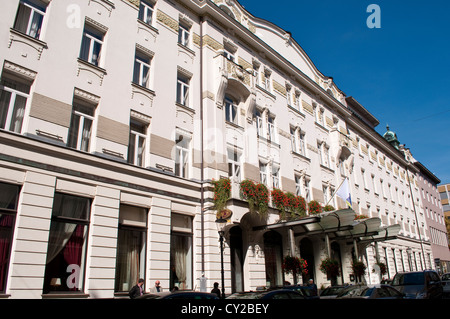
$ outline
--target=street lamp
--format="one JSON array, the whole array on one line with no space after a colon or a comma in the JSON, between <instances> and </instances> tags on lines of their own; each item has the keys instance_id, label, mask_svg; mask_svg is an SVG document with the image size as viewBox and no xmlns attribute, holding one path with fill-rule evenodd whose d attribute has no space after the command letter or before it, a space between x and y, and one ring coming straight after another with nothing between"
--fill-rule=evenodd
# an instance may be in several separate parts
<instances>
[{"instance_id":1,"label":"street lamp","mask_svg":"<svg viewBox=\"0 0 450 319\"><path fill-rule=\"evenodd\" d=\"M223 299L225 298L224 277L224 265L223 256L224 248L223 244L224 240L224 229L228 221L227 219L219 218L214 222L216 222L216 226L219 234L220 242L221 265L221 281L222 285L221 292L221 298Z\"/></svg>"}]
</instances>

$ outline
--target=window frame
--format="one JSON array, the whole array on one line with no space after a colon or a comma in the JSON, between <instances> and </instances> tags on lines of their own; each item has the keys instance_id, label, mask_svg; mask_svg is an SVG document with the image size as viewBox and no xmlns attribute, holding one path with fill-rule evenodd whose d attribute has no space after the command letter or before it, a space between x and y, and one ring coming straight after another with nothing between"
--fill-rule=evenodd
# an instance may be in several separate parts
<instances>
[{"instance_id":1,"label":"window frame","mask_svg":"<svg viewBox=\"0 0 450 319\"><path fill-rule=\"evenodd\" d=\"M141 0L140 3L138 15L138 19L147 25L152 26L153 22L154 9L154 5L153 5L146 1ZM150 15L147 13L151 13Z\"/></svg>"},{"instance_id":2,"label":"window frame","mask_svg":"<svg viewBox=\"0 0 450 319\"><path fill-rule=\"evenodd\" d=\"M226 122L238 125L238 107L234 100L233 99L229 97L225 97L225 101L224 105L225 111L225 118Z\"/></svg>"},{"instance_id":3,"label":"window frame","mask_svg":"<svg viewBox=\"0 0 450 319\"><path fill-rule=\"evenodd\" d=\"M20 32L25 34L35 39L40 40L42 32L43 25L47 7L47 5L41 1L20 0L13 26L13 29ZM20 23L18 20L20 11L22 7L26 7L30 9L30 12L28 17L28 21L26 26L26 30L22 30L16 25ZM40 16L39 26L38 27L35 35L32 35L33 22L36 15ZM35 4L37 2L46 7L38 8L39 4ZM46 11L42 11L43 8Z\"/></svg>"},{"instance_id":4,"label":"window frame","mask_svg":"<svg viewBox=\"0 0 450 319\"><path fill-rule=\"evenodd\" d=\"M21 187L22 186L8 183L0 182L0 189L7 188L16 188L15 202L13 208L8 207L6 208L0 208L0 228L2 236L2 240L9 240L9 246L8 251L3 262L4 266L0 266L0 270L4 272L1 274L2 278L0 281L0 293L5 293L8 281L8 277L9 267L12 249L16 219L18 210L18 204L21 193ZM4 225L2 222L2 216L11 216L11 225ZM10 231L10 235L8 239L5 235L7 231ZM1 267L5 267L2 270Z\"/></svg>"},{"instance_id":5,"label":"window frame","mask_svg":"<svg viewBox=\"0 0 450 319\"><path fill-rule=\"evenodd\" d=\"M68 132L67 146L80 151L89 152L90 147L92 138L93 127L95 119L96 106L84 104L77 101L74 101L73 103L70 124ZM71 142L71 137L75 135L71 132L76 128L72 125L76 123L75 122L74 118L78 117L77 131L76 136L76 145L72 145L74 141ZM90 123L89 134L87 141L83 135L83 131L86 123ZM76 110L75 107L85 108L92 108L93 115L83 113L83 110ZM86 143L87 142L83 148L83 143ZM80 131L80 126L82 128Z\"/></svg>"},{"instance_id":6,"label":"window frame","mask_svg":"<svg viewBox=\"0 0 450 319\"><path fill-rule=\"evenodd\" d=\"M31 87L31 83L27 83L19 81L13 78L9 78L5 79L3 74L2 79L0 83L0 99L2 96L4 91L10 93L8 106L6 112L5 123L0 123L2 125L1 129L21 134L24 122L24 115L30 96ZM18 96L25 99L23 110L23 114L18 116L20 110L16 110L17 104L16 106ZM27 93L17 89L18 88L13 88L7 85L15 86L14 85L26 87ZM12 127L14 122L18 123L17 122L17 118L20 118L20 129L17 129L17 124L15 124L13 130Z\"/></svg>"},{"instance_id":7,"label":"window frame","mask_svg":"<svg viewBox=\"0 0 450 319\"><path fill-rule=\"evenodd\" d=\"M152 57L147 55L143 53L136 49L134 61L133 76L133 83L146 88L150 88L150 83L151 65Z\"/></svg>"},{"instance_id":8,"label":"window frame","mask_svg":"<svg viewBox=\"0 0 450 319\"><path fill-rule=\"evenodd\" d=\"M177 132L175 142L175 153L174 166L175 164L174 170L175 176L183 178L189 178L190 174L189 163L190 165L190 158L191 136ZM181 136L182 138L180 141L187 139L186 145L181 144L176 142L180 139Z\"/></svg>"},{"instance_id":9,"label":"window frame","mask_svg":"<svg viewBox=\"0 0 450 319\"><path fill-rule=\"evenodd\" d=\"M148 125L137 120L131 119L130 122L129 143L128 147L127 160L128 163L137 166L144 167L146 158L145 154L147 147L147 137ZM141 153L139 153L139 148L141 144L139 142L143 140L142 144L143 148ZM139 130L132 128L139 126L143 130ZM130 152L132 145L133 147L133 153ZM131 143L132 139L134 139L133 146ZM132 155L132 158L129 157Z\"/></svg>"},{"instance_id":10,"label":"window frame","mask_svg":"<svg viewBox=\"0 0 450 319\"><path fill-rule=\"evenodd\" d=\"M104 44L105 36L107 34L103 31L95 27L88 23L85 23L83 31L82 39L79 58L84 61L95 66L100 67L101 63L102 51ZM99 43L99 47L98 53L96 58L94 60L95 45ZM87 40L88 44L87 56L85 56L86 52L85 48L86 42Z\"/></svg>"},{"instance_id":11,"label":"window frame","mask_svg":"<svg viewBox=\"0 0 450 319\"><path fill-rule=\"evenodd\" d=\"M189 48L191 35L190 27L182 23L179 23L178 36L178 43L183 46Z\"/></svg>"},{"instance_id":12,"label":"window frame","mask_svg":"<svg viewBox=\"0 0 450 319\"><path fill-rule=\"evenodd\" d=\"M190 97L189 93L190 89L190 78L179 73L178 72L177 79L176 102L177 103L184 106L189 107L190 103L189 104Z\"/></svg>"},{"instance_id":13,"label":"window frame","mask_svg":"<svg viewBox=\"0 0 450 319\"><path fill-rule=\"evenodd\" d=\"M52 238L51 234L52 232L52 226L54 223L75 224L71 237L79 225L83 227L83 235L84 237L81 249L82 249L81 254L80 269L78 281L81 285L74 290L69 288L68 290L52 290L46 291L47 282L49 286L53 286L51 282L54 278L52 274L48 274L47 271L52 271L49 265L53 260L46 262L44 274L44 279L43 294L49 294L56 291L69 294L84 293L85 287L87 255L90 220L92 211L92 199L87 197L74 195L60 192L55 192L52 210L52 214L50 223L49 238ZM65 202L64 199L65 196L86 200L88 211L86 211L86 216L76 217L70 216L66 216L55 207L57 196L61 196L61 202ZM46 254L47 258L49 253L50 243L50 239ZM56 258L59 254L63 253L62 250L53 257ZM73 273L68 276L66 282L67 286L67 281L73 274ZM49 275L51 279L48 283L47 279ZM67 241L63 248L63 249L67 246ZM59 284L63 285L62 280ZM59 215L55 214L59 212Z\"/></svg>"}]
</instances>

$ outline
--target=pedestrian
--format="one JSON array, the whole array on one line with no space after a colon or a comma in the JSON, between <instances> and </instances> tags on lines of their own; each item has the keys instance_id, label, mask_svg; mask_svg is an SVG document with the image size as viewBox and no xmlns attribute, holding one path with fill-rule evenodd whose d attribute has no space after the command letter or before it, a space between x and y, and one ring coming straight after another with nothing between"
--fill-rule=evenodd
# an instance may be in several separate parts
<instances>
[{"instance_id":1,"label":"pedestrian","mask_svg":"<svg viewBox=\"0 0 450 319\"><path fill-rule=\"evenodd\" d=\"M317 288L316 284L314 283L313 279L309 279L307 286L311 289L311 292L312 296L316 296L318 295Z\"/></svg>"},{"instance_id":2,"label":"pedestrian","mask_svg":"<svg viewBox=\"0 0 450 319\"><path fill-rule=\"evenodd\" d=\"M155 286L152 288L151 288L150 292L153 293L158 293L163 291L163 289L160 285L160 281L158 280L155 281Z\"/></svg>"},{"instance_id":3,"label":"pedestrian","mask_svg":"<svg viewBox=\"0 0 450 319\"><path fill-rule=\"evenodd\" d=\"M221 293L218 287L220 285L218 284L220 283L216 282L212 285L214 285L214 287L211 291L211 293L215 293L219 298L221 297Z\"/></svg>"},{"instance_id":4,"label":"pedestrian","mask_svg":"<svg viewBox=\"0 0 450 319\"><path fill-rule=\"evenodd\" d=\"M129 292L129 296L131 299L135 299L135 298L143 295L144 293L143 285L144 283L144 279L140 278L135 286L133 286L131 290Z\"/></svg>"}]
</instances>

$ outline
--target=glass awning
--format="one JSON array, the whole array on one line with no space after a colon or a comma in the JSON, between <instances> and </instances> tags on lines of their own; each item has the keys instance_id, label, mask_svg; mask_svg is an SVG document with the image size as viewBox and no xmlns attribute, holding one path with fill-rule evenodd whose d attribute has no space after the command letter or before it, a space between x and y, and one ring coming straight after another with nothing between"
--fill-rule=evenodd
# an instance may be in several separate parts
<instances>
[{"instance_id":1,"label":"glass awning","mask_svg":"<svg viewBox=\"0 0 450 319\"><path fill-rule=\"evenodd\" d=\"M378 230L377 234L363 237L362 236L360 242L364 243L365 242L377 242L389 240L396 239L402 227L398 224L394 224L396 225L393 225L382 227Z\"/></svg>"},{"instance_id":2,"label":"glass awning","mask_svg":"<svg viewBox=\"0 0 450 319\"><path fill-rule=\"evenodd\" d=\"M268 225L263 225L252 228L254 230L274 230L288 228L293 230L295 236L309 235L332 234L338 239L345 239L358 238L359 241L381 241L396 238L400 230L400 225L394 225L383 227L381 225L381 219L377 217L355 220L356 214L352 209L342 209L303 218L297 220L280 222Z\"/></svg>"},{"instance_id":3,"label":"glass awning","mask_svg":"<svg viewBox=\"0 0 450 319\"><path fill-rule=\"evenodd\" d=\"M279 222L274 224L258 226L253 228L253 230L261 230L263 229L270 230L286 228L292 228L297 236L306 233L313 234L317 233L332 232L345 230L352 226L356 213L351 209L343 209L329 212L326 212L292 221Z\"/></svg>"}]
</instances>

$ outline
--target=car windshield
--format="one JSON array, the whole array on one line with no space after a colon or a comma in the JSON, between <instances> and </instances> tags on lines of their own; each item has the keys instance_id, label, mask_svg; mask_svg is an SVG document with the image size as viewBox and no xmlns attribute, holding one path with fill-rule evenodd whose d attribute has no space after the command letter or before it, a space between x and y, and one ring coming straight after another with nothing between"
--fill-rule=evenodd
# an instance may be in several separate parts
<instances>
[{"instance_id":1,"label":"car windshield","mask_svg":"<svg viewBox=\"0 0 450 319\"><path fill-rule=\"evenodd\" d=\"M344 288L341 287L328 287L330 288L326 288L321 294L321 296L325 296L336 295Z\"/></svg>"},{"instance_id":2,"label":"car windshield","mask_svg":"<svg viewBox=\"0 0 450 319\"><path fill-rule=\"evenodd\" d=\"M424 273L408 273L404 274L397 274L394 278L393 282L392 283L393 286L402 285L420 285L424 284Z\"/></svg>"},{"instance_id":3,"label":"car windshield","mask_svg":"<svg viewBox=\"0 0 450 319\"><path fill-rule=\"evenodd\" d=\"M446 273L448 274L444 274L442 277L442 280L450 280L450 273Z\"/></svg>"},{"instance_id":4,"label":"car windshield","mask_svg":"<svg viewBox=\"0 0 450 319\"><path fill-rule=\"evenodd\" d=\"M361 296L365 296L368 288L366 286L363 286L359 287L351 287L346 289L339 294L338 297L344 297Z\"/></svg>"},{"instance_id":5,"label":"car windshield","mask_svg":"<svg viewBox=\"0 0 450 319\"><path fill-rule=\"evenodd\" d=\"M231 295L226 299L259 299L263 296L263 292L245 292L243 293L236 293Z\"/></svg>"}]
</instances>

